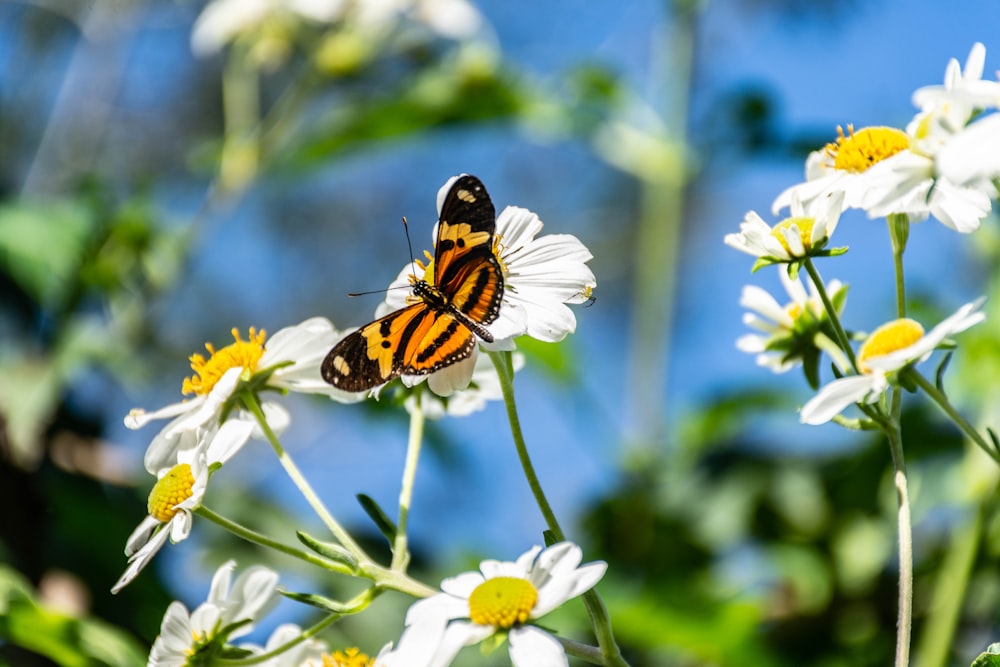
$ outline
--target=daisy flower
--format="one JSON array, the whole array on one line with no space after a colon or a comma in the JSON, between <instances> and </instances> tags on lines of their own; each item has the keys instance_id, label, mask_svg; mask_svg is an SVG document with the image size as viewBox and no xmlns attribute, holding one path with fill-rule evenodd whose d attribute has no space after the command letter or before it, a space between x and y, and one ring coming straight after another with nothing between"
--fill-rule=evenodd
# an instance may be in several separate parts
<instances>
[{"instance_id":1,"label":"daisy flower","mask_svg":"<svg viewBox=\"0 0 1000 667\"><path fill-rule=\"evenodd\" d=\"M576 329L575 313L566 305L588 302L596 286L596 278L586 263L594 256L574 235L558 234L538 236L544 226L536 214L520 207L508 206L497 217L493 252L501 265L504 281L504 290L499 317L487 327L496 341L491 344L481 343L487 350L513 350L513 338L524 334L545 342L559 342ZM459 363L430 375L429 384L436 393L437 387L460 389L469 385L476 363L474 359ZM408 264L388 287L385 301L376 309L376 317L380 317L405 306L413 270ZM416 260L417 278L433 283L433 256L425 251L428 264ZM439 216L446 196L459 175L448 180L438 192L437 203ZM434 380L434 375L449 373L446 380ZM422 379L404 377L404 382L415 383ZM436 241L437 229L436 225L432 239Z\"/></svg>"},{"instance_id":2,"label":"daisy flower","mask_svg":"<svg viewBox=\"0 0 1000 667\"><path fill-rule=\"evenodd\" d=\"M211 664L214 657L222 657L227 640L246 635L252 631L257 618L264 615L277 601L278 574L263 566L254 566L245 570L233 583L232 576L236 561L230 560L222 565L214 575L207 600L191 612L180 602L176 601L169 606L162 622L160 633L153 645L148 661L149 667L183 667L196 664Z\"/></svg>"},{"instance_id":3,"label":"daisy flower","mask_svg":"<svg viewBox=\"0 0 1000 667\"><path fill-rule=\"evenodd\" d=\"M808 257L841 254L843 249L825 249L837 225L842 208L842 193L830 193L822 197L812 200L807 207L796 195L791 202L791 216L772 226L768 225L755 211L748 212L741 224L739 233L729 233L724 238L724 242L734 248L758 258L753 270L769 264L797 262Z\"/></svg>"},{"instance_id":4,"label":"daisy flower","mask_svg":"<svg viewBox=\"0 0 1000 667\"><path fill-rule=\"evenodd\" d=\"M753 285L744 286L739 305L752 311L744 314L743 323L760 332L743 335L737 341L737 349L755 355L757 364L783 374L800 363L816 369L821 349L834 350L828 315L819 294L811 282L808 293L800 278L790 279L786 271L782 270L778 274L791 301L783 306L764 289ZM838 315L845 303L847 287L834 279L826 287Z\"/></svg>"},{"instance_id":5,"label":"daisy flower","mask_svg":"<svg viewBox=\"0 0 1000 667\"><path fill-rule=\"evenodd\" d=\"M921 325L912 319L904 318L884 324L869 335L858 352L857 361L860 374L843 377L828 383L800 411L800 422L815 425L825 423L854 403L872 404L879 400L890 385L890 374L897 372L911 364L922 362L951 335L956 334L984 320L986 316L980 310L985 299L981 298L964 306L926 333Z\"/></svg>"},{"instance_id":6,"label":"daisy flower","mask_svg":"<svg viewBox=\"0 0 1000 667\"><path fill-rule=\"evenodd\" d=\"M377 2L352 2L348 0L212 0L195 21L191 37L192 52L200 56L212 55L223 49L227 44L245 36L257 36L260 43L256 44L257 58L263 64L281 63L285 58L297 22L331 23L342 21L367 34L367 38L386 35L402 20L407 19L424 26L435 35L451 39L463 39L473 36L481 27L482 17L469 0L381 0Z\"/></svg>"},{"instance_id":7,"label":"daisy flower","mask_svg":"<svg viewBox=\"0 0 1000 667\"><path fill-rule=\"evenodd\" d=\"M444 667L450 664L462 647L478 643L494 635L505 636L509 642L509 654L514 667L555 666L569 664L562 646L552 635L532 623L569 600L589 590L600 580L606 569L605 562L594 562L580 566L583 551L572 542L562 542L543 549L537 545L513 562L481 561L479 572L468 572L442 581L442 592L413 604L406 615L406 627L398 646L386 656L392 663L412 667Z\"/></svg>"},{"instance_id":8,"label":"daisy flower","mask_svg":"<svg viewBox=\"0 0 1000 667\"><path fill-rule=\"evenodd\" d=\"M194 398L169 405L151 412L138 408L131 410L124 420L128 428L137 429L157 419L174 417L154 438L147 452L146 468L152 470L160 467L163 461L174 460L184 432L216 428L242 381L259 390L267 389L322 394L340 402L356 402L364 396L338 390L322 380L319 367L327 352L342 336L326 318L312 318L297 325L280 330L266 343L266 333L250 327L248 340L243 340L237 328L232 330L235 342L219 349L207 343L208 358L200 354L191 355L190 359L193 375L185 379L182 385L182 394L194 394ZM279 404L265 401L262 405L270 427L279 432L288 424L289 416ZM250 416L237 413L234 418L255 422Z\"/></svg>"},{"instance_id":9,"label":"daisy flower","mask_svg":"<svg viewBox=\"0 0 1000 667\"><path fill-rule=\"evenodd\" d=\"M995 197L997 192L991 181L1000 177L1000 113L994 113L970 124L939 151L936 157L936 169L944 179L958 185L974 187L984 192L990 187Z\"/></svg>"},{"instance_id":10,"label":"daisy flower","mask_svg":"<svg viewBox=\"0 0 1000 667\"><path fill-rule=\"evenodd\" d=\"M824 147L809 154L806 163L806 180L781 192L771 206L774 214L790 206L795 198L808 207L813 201L831 194L840 194L842 209L861 208L865 197L871 188L871 167L909 148L911 140L904 131L890 127L866 127L856 131L849 124L846 135L841 127L837 128L838 138Z\"/></svg>"},{"instance_id":11,"label":"daisy flower","mask_svg":"<svg viewBox=\"0 0 1000 667\"><path fill-rule=\"evenodd\" d=\"M870 217L885 217L891 214L905 214L913 221L921 220L931 215L940 222L961 233L969 233L978 229L982 220L991 212L991 199L983 189L956 185L937 170L936 156L939 151L953 141L962 128L952 129L936 111L919 113L906 128L912 147L875 164L869 171L868 190L861 199L860 207L865 209Z\"/></svg>"},{"instance_id":12,"label":"daisy flower","mask_svg":"<svg viewBox=\"0 0 1000 667\"><path fill-rule=\"evenodd\" d=\"M234 420L225 423L211 434L211 438L197 441L195 432L186 432L181 439L183 446L177 449L177 459L155 471L157 481L150 493L148 501L149 515L138 525L126 542L125 553L128 558L128 565L124 573L111 590L116 594L135 578L170 538L171 542L176 543L186 539L190 532L194 511L200 504L206 490L212 468L228 461L248 440L253 426L250 422ZM187 441L194 441L189 447Z\"/></svg>"},{"instance_id":13,"label":"daisy flower","mask_svg":"<svg viewBox=\"0 0 1000 667\"><path fill-rule=\"evenodd\" d=\"M984 71L986 50L982 43L975 43L971 49L964 68L954 58L950 60L946 68L943 85L926 86L915 91L912 98L913 104L923 112L932 112L952 131L959 131L981 110L1000 107L1000 82L981 80Z\"/></svg>"}]
</instances>

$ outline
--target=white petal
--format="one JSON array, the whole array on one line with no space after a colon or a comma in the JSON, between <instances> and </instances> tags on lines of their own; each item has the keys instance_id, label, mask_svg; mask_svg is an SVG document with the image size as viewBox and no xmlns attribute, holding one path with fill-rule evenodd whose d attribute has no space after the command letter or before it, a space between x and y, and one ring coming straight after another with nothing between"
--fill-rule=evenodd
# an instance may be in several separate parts
<instances>
[{"instance_id":1,"label":"white petal","mask_svg":"<svg viewBox=\"0 0 1000 667\"><path fill-rule=\"evenodd\" d=\"M239 367L234 367L225 372L199 406L174 422L169 429L164 429L164 437L174 437L180 430L192 430L206 425L218 416L224 403L229 399L239 382L243 369Z\"/></svg>"},{"instance_id":2,"label":"white petal","mask_svg":"<svg viewBox=\"0 0 1000 667\"><path fill-rule=\"evenodd\" d=\"M479 354L477 345L471 356L431 374L428 378L428 387L439 396L446 397L450 396L457 391L466 389L470 384Z\"/></svg>"},{"instance_id":3,"label":"white petal","mask_svg":"<svg viewBox=\"0 0 1000 667\"><path fill-rule=\"evenodd\" d=\"M879 376L874 373L836 379L826 385L809 401L804 405L800 413L800 421L807 424L816 425L827 422L852 404L862 401L879 386Z\"/></svg>"},{"instance_id":4,"label":"white petal","mask_svg":"<svg viewBox=\"0 0 1000 667\"><path fill-rule=\"evenodd\" d=\"M460 597L467 598L476 587L484 582L486 577L479 572L467 572L455 576L444 579L441 583L441 590L451 595Z\"/></svg>"},{"instance_id":5,"label":"white petal","mask_svg":"<svg viewBox=\"0 0 1000 667\"><path fill-rule=\"evenodd\" d=\"M127 539L124 554L130 557L143 547L149 540L155 530L162 522L151 516L146 516L140 524L133 531Z\"/></svg>"},{"instance_id":6,"label":"white petal","mask_svg":"<svg viewBox=\"0 0 1000 667\"><path fill-rule=\"evenodd\" d=\"M136 552L132 554L125 572L112 588L112 593L116 593L133 580L150 561L165 543L170 531L164 528L153 533L150 539Z\"/></svg>"},{"instance_id":7,"label":"white petal","mask_svg":"<svg viewBox=\"0 0 1000 667\"><path fill-rule=\"evenodd\" d=\"M169 417L174 417L178 415L185 414L196 408L205 400L205 396L199 396L192 399L174 403L152 412L148 412L140 408L135 408L130 411L124 419L124 423L127 428L134 430L141 428L151 421Z\"/></svg>"},{"instance_id":8,"label":"white petal","mask_svg":"<svg viewBox=\"0 0 1000 667\"><path fill-rule=\"evenodd\" d=\"M427 598L419 600L411 605L407 612L405 622L406 626L427 622L431 619L436 619L443 626L446 622L454 619L467 618L469 614L469 610L467 598L459 598L447 593L440 593Z\"/></svg>"},{"instance_id":9,"label":"white petal","mask_svg":"<svg viewBox=\"0 0 1000 667\"><path fill-rule=\"evenodd\" d=\"M937 155L937 168L942 176L952 182L960 185L983 179L987 180L1000 176L1000 113L995 113L969 125L944 146Z\"/></svg>"},{"instance_id":10,"label":"white petal","mask_svg":"<svg viewBox=\"0 0 1000 667\"><path fill-rule=\"evenodd\" d=\"M221 426L208 445L206 451L206 459L210 464L227 462L235 453L239 451L249 438L255 427L254 423L237 419L230 419Z\"/></svg>"},{"instance_id":11,"label":"white petal","mask_svg":"<svg viewBox=\"0 0 1000 667\"><path fill-rule=\"evenodd\" d=\"M553 637L547 633L533 626L523 626L512 630L509 635L510 648L509 653L513 667L568 667L568 660L561 644Z\"/></svg>"},{"instance_id":12,"label":"white petal","mask_svg":"<svg viewBox=\"0 0 1000 667\"><path fill-rule=\"evenodd\" d=\"M439 218L445 199L453 184L460 178L468 174L463 173L458 175L450 177L438 191L436 200L438 215Z\"/></svg>"}]
</instances>

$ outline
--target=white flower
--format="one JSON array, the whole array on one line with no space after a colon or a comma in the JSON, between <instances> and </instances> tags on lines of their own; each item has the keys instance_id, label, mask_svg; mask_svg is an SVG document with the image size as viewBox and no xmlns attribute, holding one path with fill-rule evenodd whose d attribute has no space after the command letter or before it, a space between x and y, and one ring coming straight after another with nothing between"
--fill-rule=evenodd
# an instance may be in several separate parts
<instances>
[{"instance_id":1,"label":"white flower","mask_svg":"<svg viewBox=\"0 0 1000 667\"><path fill-rule=\"evenodd\" d=\"M225 463L246 443L254 426L248 422L233 419L211 433L211 437L177 449L177 459L171 463L164 461L164 466L154 472L158 479L149 496L149 515L138 525L126 542L125 553L128 558L128 565L125 572L112 588L112 593L116 593L133 580L170 538L171 542L176 543L186 539L190 532L194 510L200 505L205 493L213 465ZM186 432L180 440L185 444L196 437L195 432Z\"/></svg>"},{"instance_id":2,"label":"white flower","mask_svg":"<svg viewBox=\"0 0 1000 667\"><path fill-rule=\"evenodd\" d=\"M319 22L329 22L341 15L346 4L344 0L213 0L204 9L197 19L193 28L191 38L192 51L198 56L207 56L219 51L227 44L243 34L257 30L270 21L281 20L281 16L298 17Z\"/></svg>"},{"instance_id":3,"label":"white flower","mask_svg":"<svg viewBox=\"0 0 1000 667\"><path fill-rule=\"evenodd\" d=\"M208 599L190 613L182 603L175 601L168 608L163 620L160 633L153 645L148 661L149 667L182 667L195 664L210 664L211 658L218 654L227 640L248 634L254 627L253 623L277 601L276 590L279 575L264 566L254 566L246 570L232 583L232 575L236 563L231 560L222 565L214 575Z\"/></svg>"},{"instance_id":4,"label":"white flower","mask_svg":"<svg viewBox=\"0 0 1000 667\"><path fill-rule=\"evenodd\" d=\"M764 289L753 285L744 286L739 304L753 312L744 313L743 323L762 333L745 334L737 340L737 348L744 352L756 354L756 363L777 373L783 373L803 362L803 358L811 354L818 355L816 336L822 333L823 326L829 320L820 296L811 282L807 291L800 279L790 279L785 270L779 270L779 277L791 300L787 305L782 305ZM836 309L841 309L847 289L838 280L833 280L825 287Z\"/></svg>"},{"instance_id":5,"label":"white flower","mask_svg":"<svg viewBox=\"0 0 1000 667\"><path fill-rule=\"evenodd\" d=\"M924 219L929 214L945 225L961 233L975 232L992 208L990 198L982 189L957 185L938 172L936 158L938 152L954 140L955 132L949 125L937 122L944 117L938 117L935 112L922 112L907 126L907 134L910 138L911 147L881 161L868 170L868 191L862 196L859 206L867 211L870 217L883 217L893 214L905 214L913 221Z\"/></svg>"},{"instance_id":6,"label":"white flower","mask_svg":"<svg viewBox=\"0 0 1000 667\"><path fill-rule=\"evenodd\" d=\"M827 422L851 404L876 402L890 385L889 374L900 370L910 364L923 362L948 337L964 330L984 320L986 316L979 310L985 300L981 298L965 305L925 334L920 324L910 319L899 319L883 325L870 334L859 351L857 359L861 374L839 378L827 384L800 410L801 423L817 425Z\"/></svg>"},{"instance_id":7,"label":"white flower","mask_svg":"<svg viewBox=\"0 0 1000 667\"><path fill-rule=\"evenodd\" d=\"M748 212L740 226L740 232L727 234L723 240L729 246L758 258L759 264L792 262L814 255L831 253L823 250L837 226L842 208L843 193L836 192L812 199L807 206L796 195L790 199L791 217L785 219L771 227L754 211Z\"/></svg>"},{"instance_id":8,"label":"white flower","mask_svg":"<svg viewBox=\"0 0 1000 667\"><path fill-rule=\"evenodd\" d=\"M971 48L964 70L956 59L951 59L947 65L943 85L924 86L913 93L913 103L923 112L932 113L952 132L960 130L981 110L1000 107L1000 82L982 80L985 62L985 46L981 43L977 43Z\"/></svg>"},{"instance_id":9,"label":"white flower","mask_svg":"<svg viewBox=\"0 0 1000 667\"><path fill-rule=\"evenodd\" d=\"M435 35L451 39L466 39L477 33L482 23L482 16L468 0L366 0L359 2L348 0L212 0L196 20L191 37L192 52L201 56L210 55L219 51L229 43L244 35L266 31L289 21L303 20L321 23L346 22L370 39L385 39L395 26L406 20L426 27Z\"/></svg>"},{"instance_id":10,"label":"white flower","mask_svg":"<svg viewBox=\"0 0 1000 667\"><path fill-rule=\"evenodd\" d=\"M889 127L867 127L856 131L849 124L847 134L839 127L837 140L809 154L806 163L806 181L791 187L779 194L771 206L774 214L791 205L796 197L805 207L820 198L833 194L840 194L842 209L862 207L863 200L870 188L871 175L868 170L874 165L909 147L910 139L902 130Z\"/></svg>"},{"instance_id":11,"label":"white flower","mask_svg":"<svg viewBox=\"0 0 1000 667\"><path fill-rule=\"evenodd\" d=\"M406 615L406 628L397 647L387 655L390 664L411 667L444 667L450 664L462 647L480 642L497 633L505 633L510 644L509 653L514 667L559 666L569 665L562 646L554 637L531 622L593 587L607 570L604 561L580 565L582 553L578 546L569 542L561 542L545 549L536 546L513 562L481 561L479 572L468 572L442 581L442 592L413 604Z\"/></svg>"},{"instance_id":12,"label":"white flower","mask_svg":"<svg viewBox=\"0 0 1000 667\"><path fill-rule=\"evenodd\" d=\"M237 329L231 330L236 342L219 349L207 343L208 359L198 353L190 358L194 375L184 380L181 393L196 394L194 398L169 405L150 413L136 407L124 419L127 428L137 429L156 419L175 417L153 439L146 453L146 468L152 472L162 467L162 462L176 460L176 450L183 446L182 434L189 431L199 432L216 428L226 405L232 400L241 381L252 382L258 373L269 373L264 380L265 387L285 391L322 394L340 402L353 402L363 399L361 395L342 391L323 381L319 370L322 360L333 345L344 336L327 319L317 317L280 330L265 344L266 333L250 327L249 340L243 340ZM262 405L269 426L276 432L281 432L289 422L289 415L279 404L265 401ZM230 418L256 423L250 415L237 410Z\"/></svg>"},{"instance_id":13,"label":"white flower","mask_svg":"<svg viewBox=\"0 0 1000 667\"><path fill-rule=\"evenodd\" d=\"M985 193L989 187L994 197L997 194L990 180L1000 177L1000 113L993 113L970 124L941 148L936 157L936 170L946 180L959 186L972 187Z\"/></svg>"}]
</instances>

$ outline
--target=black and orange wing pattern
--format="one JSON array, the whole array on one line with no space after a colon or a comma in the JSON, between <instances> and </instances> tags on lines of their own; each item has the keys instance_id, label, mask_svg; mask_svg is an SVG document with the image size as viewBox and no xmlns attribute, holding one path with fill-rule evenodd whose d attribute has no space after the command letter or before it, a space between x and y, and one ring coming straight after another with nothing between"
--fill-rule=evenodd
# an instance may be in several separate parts
<instances>
[{"instance_id":1,"label":"black and orange wing pattern","mask_svg":"<svg viewBox=\"0 0 1000 667\"><path fill-rule=\"evenodd\" d=\"M435 250L433 285L423 280L415 281L413 294L416 301L357 330L338 343L326 356L321 369L324 380L341 389L354 392L368 390L402 375L428 374L469 357L475 347L477 335L491 343L492 337L485 326L498 318L503 292L502 270L493 252L495 229L495 209L481 181L473 176L465 175L456 180L447 194L442 207Z\"/></svg>"}]
</instances>

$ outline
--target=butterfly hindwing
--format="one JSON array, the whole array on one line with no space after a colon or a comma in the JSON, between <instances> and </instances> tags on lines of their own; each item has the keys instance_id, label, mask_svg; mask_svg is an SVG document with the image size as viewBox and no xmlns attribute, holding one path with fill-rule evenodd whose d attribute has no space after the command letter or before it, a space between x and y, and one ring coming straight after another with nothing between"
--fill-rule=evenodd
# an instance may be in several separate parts
<instances>
[{"instance_id":1,"label":"butterfly hindwing","mask_svg":"<svg viewBox=\"0 0 1000 667\"><path fill-rule=\"evenodd\" d=\"M502 267L493 253L495 229L495 209L481 181L474 176L462 175L450 188L442 205L434 257L434 283L417 279L409 304L353 332L333 347L324 360L321 370L323 378L335 387L352 392L365 391L403 375L419 375L431 373L469 357L475 348L477 335L492 343L492 335L482 326L497 320L504 289Z\"/></svg>"}]
</instances>

